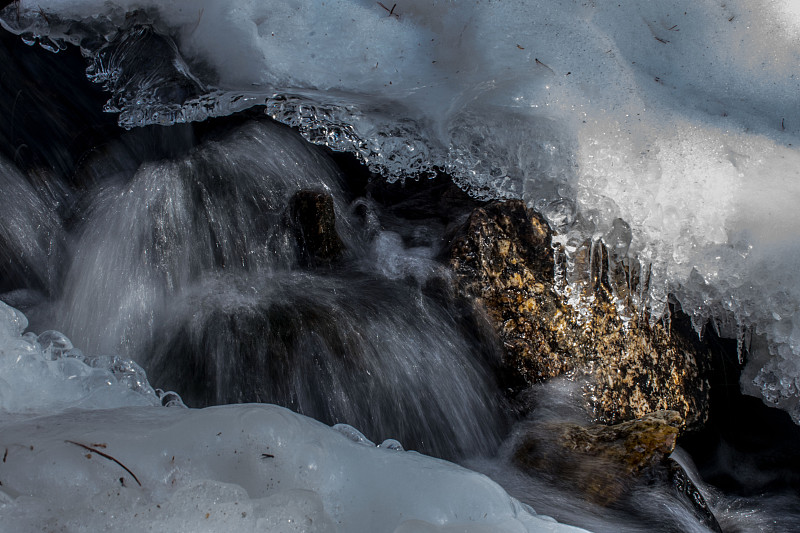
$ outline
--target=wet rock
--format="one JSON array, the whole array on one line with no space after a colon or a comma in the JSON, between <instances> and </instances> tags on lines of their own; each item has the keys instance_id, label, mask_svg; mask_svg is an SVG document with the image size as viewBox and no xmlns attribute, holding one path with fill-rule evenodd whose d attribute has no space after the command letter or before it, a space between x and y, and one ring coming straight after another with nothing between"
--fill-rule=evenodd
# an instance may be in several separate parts
<instances>
[{"instance_id":1,"label":"wet rock","mask_svg":"<svg viewBox=\"0 0 800 533\"><path fill-rule=\"evenodd\" d=\"M344 250L344 246L336 230L334 206L332 197L328 194L320 192L303 190L296 193L290 200L289 211L290 222L300 251L300 261L305 266L312 266L329 265L341 257Z\"/></svg>"},{"instance_id":2,"label":"wet rock","mask_svg":"<svg viewBox=\"0 0 800 533\"><path fill-rule=\"evenodd\" d=\"M592 502L605 506L616 502L645 474L665 462L669 454L673 451L682 421L681 416L676 411L661 411L644 416L638 420L625 422L613 426L595 425L586 427L570 422L550 422L533 424L513 454L514 462L524 470L551 475L555 481L569 489L581 493Z\"/></svg>"},{"instance_id":3,"label":"wet rock","mask_svg":"<svg viewBox=\"0 0 800 533\"><path fill-rule=\"evenodd\" d=\"M722 529L716 518L707 503L704 497L682 466L676 461L670 458L667 463L667 473L668 481L674 492L686 505L700 522L710 530L718 533L722 533Z\"/></svg>"},{"instance_id":4,"label":"wet rock","mask_svg":"<svg viewBox=\"0 0 800 533\"><path fill-rule=\"evenodd\" d=\"M505 351L505 366L530 385L563 375L585 381L584 400L596 419L609 424L638 418L657 410L676 410L690 429L699 426L706 420L709 388L706 367L708 358L697 340L661 322L650 327L646 318L637 315L621 316L606 282L598 281L589 313L580 314L556 291L553 270L552 232L543 218L519 201L492 202L475 210L450 244L449 261L462 294L473 298L492 323Z\"/></svg>"}]
</instances>

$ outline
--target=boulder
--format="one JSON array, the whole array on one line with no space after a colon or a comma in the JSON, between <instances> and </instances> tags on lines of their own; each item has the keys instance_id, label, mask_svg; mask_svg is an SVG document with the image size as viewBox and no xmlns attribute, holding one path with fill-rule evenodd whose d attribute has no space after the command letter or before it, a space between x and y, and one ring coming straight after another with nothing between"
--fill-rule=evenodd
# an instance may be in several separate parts
<instances>
[{"instance_id":1,"label":"boulder","mask_svg":"<svg viewBox=\"0 0 800 533\"><path fill-rule=\"evenodd\" d=\"M344 246L336 230L334 205L331 195L322 192L302 190L294 194L289 203L289 219L300 253L299 258L302 265L307 266L320 266L329 265L339 259L344 251Z\"/></svg>"},{"instance_id":2,"label":"boulder","mask_svg":"<svg viewBox=\"0 0 800 533\"><path fill-rule=\"evenodd\" d=\"M525 434L514 452L513 461L524 470L551 475L559 484L572 491L577 492L596 504L607 506L619 500L639 479L643 474L663 464L674 449L682 420L676 411L659 411L636 420L608 426L598 424L586 427L569 422L534 423Z\"/></svg>"},{"instance_id":3,"label":"boulder","mask_svg":"<svg viewBox=\"0 0 800 533\"><path fill-rule=\"evenodd\" d=\"M457 289L463 295L473 299L492 325L504 348L504 366L529 385L564 375L584 382L584 402L597 420L609 424L636 419L658 410L675 410L690 429L700 426L707 419L709 386L707 375L708 355L697 339L660 321L651 326L646 317L634 312L622 317L606 280L599 280L588 313L579 313L555 287L552 230L541 216L529 209L520 200L494 202L475 209L453 239L449 249L449 263L455 274Z\"/></svg>"},{"instance_id":4,"label":"boulder","mask_svg":"<svg viewBox=\"0 0 800 533\"><path fill-rule=\"evenodd\" d=\"M609 426L598 424L586 426L564 421L537 422L530 424L518 440L512 456L514 463L524 471L539 476L543 475L572 494L579 494L596 505L611 506L637 512L642 500L636 497L638 489L646 486L662 488L709 530L721 533L721 528L702 493L678 461L671 457L682 423L681 415L674 411L659 411L635 420Z\"/></svg>"}]
</instances>

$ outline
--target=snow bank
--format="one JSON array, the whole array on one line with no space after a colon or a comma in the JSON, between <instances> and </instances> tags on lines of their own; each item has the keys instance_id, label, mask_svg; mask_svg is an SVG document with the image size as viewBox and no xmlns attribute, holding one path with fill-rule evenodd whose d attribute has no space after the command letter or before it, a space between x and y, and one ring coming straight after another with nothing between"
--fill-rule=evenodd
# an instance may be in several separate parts
<instances>
[{"instance_id":1,"label":"snow bank","mask_svg":"<svg viewBox=\"0 0 800 533\"><path fill-rule=\"evenodd\" d=\"M615 240L614 221L621 218L632 227L623 257L638 258L651 270L647 302L658 316L669 293L677 294L699 327L711 315L725 334L756 337L747 387L756 386L767 399L780 403L800 421L800 334L800 274L795 267L800 251L796 205L800 199L799 175L800 3L773 0L724 2L677 0L658 2L533 1L477 2L418 0L381 4L371 0L257 1L186 0L163 3L150 0L24 0L2 12L4 26L52 49L71 41L97 53L97 41L83 39L89 26L113 41L95 57L92 73L123 94L120 119L126 126L200 119L263 103L274 118L297 127L310 141L353 152L393 179L439 167L450 171L461 186L484 197L517 196L544 212L572 244L572 261L591 240ZM127 40L114 39L116 25L126 25L125 12L140 8L177 42L176 59L158 71L175 91L156 91L153 79L127 78L138 68L152 68ZM578 285L587 275L579 269L571 281Z\"/></svg>"}]
</instances>

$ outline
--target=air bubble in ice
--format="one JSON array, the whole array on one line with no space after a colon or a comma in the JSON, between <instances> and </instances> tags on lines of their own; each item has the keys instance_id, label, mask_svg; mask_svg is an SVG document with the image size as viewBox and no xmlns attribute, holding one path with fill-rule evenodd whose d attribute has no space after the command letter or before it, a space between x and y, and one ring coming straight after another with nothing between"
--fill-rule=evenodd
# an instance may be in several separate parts
<instances>
[{"instance_id":1,"label":"air bubble in ice","mask_svg":"<svg viewBox=\"0 0 800 533\"><path fill-rule=\"evenodd\" d=\"M632 233L630 225L620 218L616 218L613 222L610 230L604 235L603 240L610 253L618 258L621 258L627 255L632 238Z\"/></svg>"},{"instance_id":2,"label":"air bubble in ice","mask_svg":"<svg viewBox=\"0 0 800 533\"><path fill-rule=\"evenodd\" d=\"M28 320L23 314L14 308L0 301L0 327L6 330L5 332L0 329L0 334L6 333L10 336L22 335L22 332L28 327Z\"/></svg>"},{"instance_id":3,"label":"air bubble in ice","mask_svg":"<svg viewBox=\"0 0 800 533\"><path fill-rule=\"evenodd\" d=\"M375 444L364 436L359 430L347 424L340 423L333 426L333 429L346 437L350 440L358 444L371 447L375 447Z\"/></svg>"},{"instance_id":4,"label":"air bubble in ice","mask_svg":"<svg viewBox=\"0 0 800 533\"><path fill-rule=\"evenodd\" d=\"M185 408L187 407L183 401L179 394L173 391L164 391L161 389L155 389L156 396L158 397L161 402L162 406L167 407L178 407Z\"/></svg>"}]
</instances>

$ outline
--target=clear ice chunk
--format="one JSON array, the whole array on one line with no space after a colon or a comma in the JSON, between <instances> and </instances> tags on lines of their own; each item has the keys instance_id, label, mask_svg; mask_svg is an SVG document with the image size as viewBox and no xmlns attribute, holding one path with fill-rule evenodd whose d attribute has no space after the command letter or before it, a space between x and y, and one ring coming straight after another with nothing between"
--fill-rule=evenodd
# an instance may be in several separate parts
<instances>
[{"instance_id":1,"label":"clear ice chunk","mask_svg":"<svg viewBox=\"0 0 800 533\"><path fill-rule=\"evenodd\" d=\"M53 330L48 330L38 335L36 341L39 345L44 353L49 355L51 359L56 359L63 356L74 348L70 340L63 333Z\"/></svg>"}]
</instances>

